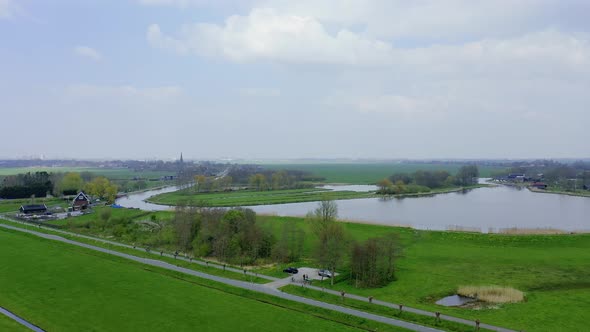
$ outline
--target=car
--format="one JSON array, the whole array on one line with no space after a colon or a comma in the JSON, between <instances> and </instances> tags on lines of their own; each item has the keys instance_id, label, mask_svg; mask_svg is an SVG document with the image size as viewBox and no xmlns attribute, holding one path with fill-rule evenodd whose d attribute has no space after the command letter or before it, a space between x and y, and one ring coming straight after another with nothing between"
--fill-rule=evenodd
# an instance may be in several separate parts
<instances>
[{"instance_id":1,"label":"car","mask_svg":"<svg viewBox=\"0 0 590 332\"><path fill-rule=\"evenodd\" d=\"M330 277L332 277L332 273L328 270L324 269L322 269L318 271L318 275L322 277L332 278Z\"/></svg>"},{"instance_id":2,"label":"car","mask_svg":"<svg viewBox=\"0 0 590 332\"><path fill-rule=\"evenodd\" d=\"M296 274L298 273L298 269L294 267L289 267L285 269L282 271L288 273L292 274Z\"/></svg>"}]
</instances>

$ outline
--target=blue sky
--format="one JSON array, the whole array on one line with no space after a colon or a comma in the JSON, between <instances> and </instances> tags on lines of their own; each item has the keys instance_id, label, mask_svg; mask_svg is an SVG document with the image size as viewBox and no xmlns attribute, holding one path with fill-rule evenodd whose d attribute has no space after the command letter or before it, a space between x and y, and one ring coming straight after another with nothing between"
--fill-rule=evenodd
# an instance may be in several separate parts
<instances>
[{"instance_id":1,"label":"blue sky","mask_svg":"<svg viewBox=\"0 0 590 332\"><path fill-rule=\"evenodd\" d=\"M590 9L588 1L491 1L304 0L295 2L278 0L244 1L173 0L65 1L0 0L0 110L4 125L0 135L0 157L36 156L82 158L173 158L181 152L194 159L227 158L476 158L589 157L590 23L584 18Z\"/></svg>"}]
</instances>

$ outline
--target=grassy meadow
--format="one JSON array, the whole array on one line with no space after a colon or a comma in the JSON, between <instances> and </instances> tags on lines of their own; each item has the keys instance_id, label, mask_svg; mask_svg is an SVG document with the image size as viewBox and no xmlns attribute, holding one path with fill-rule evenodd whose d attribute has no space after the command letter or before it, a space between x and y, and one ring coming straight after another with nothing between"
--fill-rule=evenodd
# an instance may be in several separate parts
<instances>
[{"instance_id":1,"label":"grassy meadow","mask_svg":"<svg viewBox=\"0 0 590 332\"><path fill-rule=\"evenodd\" d=\"M0 228L0 284L7 285L0 289L0 304L37 325L49 331L112 331L116 330L151 331L218 331L254 330L261 331L295 331L317 329L324 331L354 331L358 328L383 331L401 331L395 328L287 301L144 265L117 257ZM0 320L0 327L6 326L11 327L11 323Z\"/></svg>"},{"instance_id":2,"label":"grassy meadow","mask_svg":"<svg viewBox=\"0 0 590 332\"><path fill-rule=\"evenodd\" d=\"M104 176L110 179L123 180L131 179L135 177L152 178L158 178L164 175L174 175L173 172L157 171L143 171L137 172L131 169L125 168L111 168L89 167L9 167L7 168L0 168L0 177L10 175L21 174L31 172L31 173L44 171L50 173L86 172L92 173L98 176Z\"/></svg>"},{"instance_id":3,"label":"grassy meadow","mask_svg":"<svg viewBox=\"0 0 590 332\"><path fill-rule=\"evenodd\" d=\"M394 232L399 236L400 251L396 266L396 280L385 287L367 289L354 287L346 278L348 273L345 268L341 270L342 276L337 278L334 289L377 299L444 313L472 320L479 319L484 322L518 330L539 331L582 330L590 316L586 309L590 306L590 234L544 235L512 235L424 231L405 228L353 223L343 223L351 240L361 241ZM523 292L526 299L522 302L486 306L477 310L464 308L448 308L435 305L436 301L445 296L455 294L461 286L488 286L512 287ZM286 277L282 270L285 266L310 266L320 268L312 259L313 247L316 241L305 219L294 217L258 216L257 223L272 232L280 242L283 222L290 221L305 232L302 258L297 262L258 267L257 272L278 277ZM173 212L151 212L123 209L111 209L113 218L128 218L131 222L124 231L112 240L138 244L151 243L160 236L173 236L142 231L135 223L142 220L166 221L173 217ZM105 237L113 237L110 233L102 232L97 221L100 217L100 208L95 213L71 219L65 223L72 231ZM239 280L239 275L225 275ZM324 287L330 288L329 282L323 282Z\"/></svg>"},{"instance_id":4,"label":"grassy meadow","mask_svg":"<svg viewBox=\"0 0 590 332\"><path fill-rule=\"evenodd\" d=\"M431 171L445 170L454 175L463 164L436 164L414 163L330 163L296 164L263 164L264 167L275 170L288 169L306 171L311 173L315 176L324 177L326 183L370 184L373 184L395 173L412 173L418 170ZM489 177L493 171L500 170L503 168L487 166L479 166L480 177Z\"/></svg>"},{"instance_id":5,"label":"grassy meadow","mask_svg":"<svg viewBox=\"0 0 590 332\"><path fill-rule=\"evenodd\" d=\"M0 331L22 332L30 331L28 328L18 323L12 319L2 314L0 314Z\"/></svg>"},{"instance_id":6,"label":"grassy meadow","mask_svg":"<svg viewBox=\"0 0 590 332\"><path fill-rule=\"evenodd\" d=\"M426 231L373 225L346 223L345 227L353 240L363 240L392 232L399 234L402 249L396 267L396 280L383 288L365 289L356 288L343 278L334 285L334 289L378 299L471 319L519 330L536 331L569 331L584 330L590 317L590 258L590 234L568 235L509 235ZM525 293L525 302L497 305L478 310L442 307L435 304L438 299L456 293L459 287L465 285L482 286L495 285L515 288ZM281 231L280 223L289 220L296 222L298 226L306 231L304 250L307 257L311 254L314 240L307 225L301 218L289 217L259 216L259 222L279 236ZM314 263L305 259L293 265ZM269 273L278 273L278 269L265 269ZM329 282L322 282L329 289Z\"/></svg>"},{"instance_id":7,"label":"grassy meadow","mask_svg":"<svg viewBox=\"0 0 590 332\"><path fill-rule=\"evenodd\" d=\"M205 206L220 207L246 206L303 202L318 201L326 197L333 199L345 199L375 197L373 193L345 191L337 191L323 190L315 188L309 188L305 189L295 189L264 191L245 190L225 192L201 193L196 193L190 189L157 195L148 199L149 202L158 204L169 205L176 205L181 202L199 203Z\"/></svg>"}]
</instances>

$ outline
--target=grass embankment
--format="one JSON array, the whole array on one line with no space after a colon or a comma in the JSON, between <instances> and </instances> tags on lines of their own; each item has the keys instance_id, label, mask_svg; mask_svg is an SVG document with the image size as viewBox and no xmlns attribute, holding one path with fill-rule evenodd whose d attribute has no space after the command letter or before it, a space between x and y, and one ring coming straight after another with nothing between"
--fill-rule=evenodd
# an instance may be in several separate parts
<instances>
[{"instance_id":1,"label":"grass embankment","mask_svg":"<svg viewBox=\"0 0 590 332\"><path fill-rule=\"evenodd\" d=\"M399 331L400 329L304 305L190 276L140 264L117 257L0 228L0 284L8 286L0 288L0 303L8 309L47 330L72 331L92 330L191 331L226 331L245 330L268 331L288 330L295 331L317 329L328 331L352 331L358 328L383 331Z\"/></svg>"},{"instance_id":2,"label":"grass embankment","mask_svg":"<svg viewBox=\"0 0 590 332\"><path fill-rule=\"evenodd\" d=\"M590 258L590 234L566 235L508 235L426 231L365 224L343 223L352 239L360 241L392 232L399 234L403 249L396 265L397 280L384 287L372 289L358 289L339 276L333 289L366 297L372 296L376 299L443 313L472 320L479 319L483 322L515 329L524 329L528 331L566 331L585 330L590 316ZM443 297L454 294L460 285L496 285L516 288L526 293L526 302L499 305L494 308L475 310L459 308L449 308L438 306L434 302ZM303 256L310 257L314 239L308 225L300 218L290 217L258 216L260 224L271 229L279 238L281 231L280 223L290 219L306 232ZM310 260L305 259L290 265L301 266L312 264ZM260 272L278 274L278 268L268 268ZM329 282L324 281L322 285L330 289ZM344 278L349 272L342 270Z\"/></svg>"},{"instance_id":3,"label":"grass embankment","mask_svg":"<svg viewBox=\"0 0 590 332\"><path fill-rule=\"evenodd\" d=\"M376 197L375 193L344 191L336 191L324 190L316 188L310 188L308 189L297 189L281 190L261 191L245 190L226 192L202 193L195 193L190 189L157 195L147 199L151 203L167 205L176 205L181 202L189 202L205 204L209 206L218 207L249 206L257 205L276 204L317 201L321 200L327 196L333 199L346 199Z\"/></svg>"},{"instance_id":4,"label":"grass embankment","mask_svg":"<svg viewBox=\"0 0 590 332\"><path fill-rule=\"evenodd\" d=\"M380 180L388 177L395 173L412 173L418 170L431 171L445 170L454 175L463 164L443 164L411 163L331 163L295 164L264 164L263 166L269 169L278 170L284 169L299 170L309 172L315 176L325 178L325 182L330 183L371 184L377 183ZM492 172L505 169L500 167L486 166L479 166L480 177L490 177Z\"/></svg>"}]
</instances>

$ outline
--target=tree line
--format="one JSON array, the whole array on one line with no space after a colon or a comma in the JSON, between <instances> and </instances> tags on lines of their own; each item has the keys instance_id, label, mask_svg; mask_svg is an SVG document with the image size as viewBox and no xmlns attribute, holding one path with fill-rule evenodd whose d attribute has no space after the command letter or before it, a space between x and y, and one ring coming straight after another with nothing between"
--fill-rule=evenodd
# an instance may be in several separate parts
<instances>
[{"instance_id":1,"label":"tree line","mask_svg":"<svg viewBox=\"0 0 590 332\"><path fill-rule=\"evenodd\" d=\"M113 202L116 197L118 187L109 180L102 176L97 177L88 172L52 173L42 171L8 176L4 178L0 190L0 197L5 199L28 198L32 196L39 197L45 197L51 194L57 197L70 195L74 195L83 190L88 194L108 202Z\"/></svg>"},{"instance_id":2,"label":"tree line","mask_svg":"<svg viewBox=\"0 0 590 332\"><path fill-rule=\"evenodd\" d=\"M455 186L468 186L477 184L479 173L477 165L466 165L461 167L455 175L452 175L448 172L443 170L439 171L430 171L418 170L413 173L397 173L393 174L388 178L382 180L377 183L379 189L378 194L405 194L412 193L429 192L433 189L454 187Z\"/></svg>"}]
</instances>

